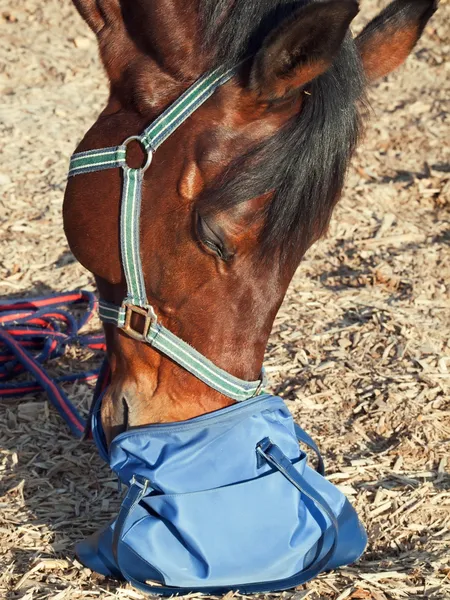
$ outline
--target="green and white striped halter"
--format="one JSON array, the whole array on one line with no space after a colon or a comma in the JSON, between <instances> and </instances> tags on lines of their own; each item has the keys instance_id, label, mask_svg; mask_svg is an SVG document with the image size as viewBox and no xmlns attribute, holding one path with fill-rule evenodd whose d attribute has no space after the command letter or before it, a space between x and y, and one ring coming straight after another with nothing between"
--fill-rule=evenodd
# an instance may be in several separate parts
<instances>
[{"instance_id":1,"label":"green and white striped halter","mask_svg":"<svg viewBox=\"0 0 450 600\"><path fill-rule=\"evenodd\" d=\"M220 68L203 76L184 93L139 136L131 136L118 146L92 150L74 154L70 161L69 177L91 172L120 167L123 171L123 183L120 224L121 257L127 285L127 295L120 307L100 299L99 314L102 321L114 324L134 339L147 343L173 360L212 388L236 401L242 401L261 393L264 383L264 374L260 380L248 382L235 377L220 368L158 322L156 314L147 299L140 254L140 222L142 183L145 172L150 165L153 154L162 143L202 104L211 96L218 87L228 81L236 73L236 68L226 69ZM145 165L140 168L130 168L126 163L127 147L132 140L138 141L148 154ZM144 321L143 329L139 331L132 327L131 319L134 314L140 315Z\"/></svg>"}]
</instances>

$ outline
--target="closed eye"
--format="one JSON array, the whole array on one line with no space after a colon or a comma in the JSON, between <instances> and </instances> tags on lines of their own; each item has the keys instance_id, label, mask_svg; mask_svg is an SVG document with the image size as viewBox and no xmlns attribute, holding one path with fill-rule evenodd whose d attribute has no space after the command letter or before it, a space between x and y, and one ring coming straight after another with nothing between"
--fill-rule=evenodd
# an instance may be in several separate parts
<instances>
[{"instance_id":1,"label":"closed eye","mask_svg":"<svg viewBox=\"0 0 450 600\"><path fill-rule=\"evenodd\" d=\"M197 214L196 227L197 236L203 247L217 255L222 260L226 261L232 258L233 254L227 250L226 246L222 238L211 227L204 218Z\"/></svg>"},{"instance_id":2,"label":"closed eye","mask_svg":"<svg viewBox=\"0 0 450 600\"><path fill-rule=\"evenodd\" d=\"M216 253L219 258L223 259L224 257L222 249L219 245L207 239L203 239L205 240L201 240L206 247Z\"/></svg>"}]
</instances>

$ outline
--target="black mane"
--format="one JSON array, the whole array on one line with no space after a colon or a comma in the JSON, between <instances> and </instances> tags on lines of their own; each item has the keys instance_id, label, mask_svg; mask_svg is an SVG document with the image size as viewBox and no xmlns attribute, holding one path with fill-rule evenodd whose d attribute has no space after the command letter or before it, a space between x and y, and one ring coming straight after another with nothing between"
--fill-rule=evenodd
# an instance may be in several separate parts
<instances>
[{"instance_id":1,"label":"black mane","mask_svg":"<svg viewBox=\"0 0 450 600\"><path fill-rule=\"evenodd\" d=\"M340 195L348 165L361 129L360 109L363 104L365 83L361 62L350 34L345 40L337 57L329 70L308 84L301 111L281 130L271 138L232 164L225 174L208 189L204 205L210 210L223 210L244 201L274 191L266 208L265 223L262 234L262 248L268 251L278 247L290 255L304 252L311 242L325 232L334 206ZM267 0L235 0L231 8L229 0L200 0L200 10L206 47L215 54L214 65L234 64L258 50L266 34L280 23L282 19L303 5L305 1Z\"/></svg>"}]
</instances>

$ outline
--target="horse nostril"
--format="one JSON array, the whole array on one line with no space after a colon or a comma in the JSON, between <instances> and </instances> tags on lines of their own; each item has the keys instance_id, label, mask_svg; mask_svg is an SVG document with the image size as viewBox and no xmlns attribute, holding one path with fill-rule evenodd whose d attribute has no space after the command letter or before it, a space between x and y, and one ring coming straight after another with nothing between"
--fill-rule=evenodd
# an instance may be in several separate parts
<instances>
[{"instance_id":1,"label":"horse nostril","mask_svg":"<svg viewBox=\"0 0 450 600\"><path fill-rule=\"evenodd\" d=\"M117 411L114 411L114 416L111 422L111 441L115 437L121 433L125 432L128 428L129 412L129 406L127 401L125 397L122 397L120 402L117 404L119 405Z\"/></svg>"},{"instance_id":2,"label":"horse nostril","mask_svg":"<svg viewBox=\"0 0 450 600\"><path fill-rule=\"evenodd\" d=\"M125 397L122 398L123 416L123 430L121 431L126 431L128 427L129 411L129 406Z\"/></svg>"},{"instance_id":3,"label":"horse nostril","mask_svg":"<svg viewBox=\"0 0 450 600\"><path fill-rule=\"evenodd\" d=\"M121 433L127 430L129 423L129 406L126 398L124 396L114 399L113 397L105 398L102 407L102 414L101 416L103 428L108 446L109 446L113 439Z\"/></svg>"}]
</instances>

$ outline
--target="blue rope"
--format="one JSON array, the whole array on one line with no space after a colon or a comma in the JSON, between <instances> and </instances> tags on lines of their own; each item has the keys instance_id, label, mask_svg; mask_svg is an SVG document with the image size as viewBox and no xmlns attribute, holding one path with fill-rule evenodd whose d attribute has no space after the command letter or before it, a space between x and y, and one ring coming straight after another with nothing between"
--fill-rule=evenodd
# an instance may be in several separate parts
<instances>
[{"instance_id":1,"label":"blue rope","mask_svg":"<svg viewBox=\"0 0 450 600\"><path fill-rule=\"evenodd\" d=\"M97 310L97 299L93 293L86 291L75 291L65 293L27 299L15 299L0 302L0 398L8 398L19 397L32 392L45 391L53 405L60 414L73 434L78 438L84 437L86 430L86 422L64 392L60 384L69 382L97 380L100 369L65 375L52 379L43 366L46 362L62 356L69 345L86 347L96 350L105 350L105 343L103 334L91 335L79 334L80 329L90 320ZM77 318L66 309L86 305L88 306L81 317ZM28 372L33 378L18 382L16 378Z\"/></svg>"}]
</instances>

